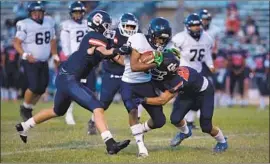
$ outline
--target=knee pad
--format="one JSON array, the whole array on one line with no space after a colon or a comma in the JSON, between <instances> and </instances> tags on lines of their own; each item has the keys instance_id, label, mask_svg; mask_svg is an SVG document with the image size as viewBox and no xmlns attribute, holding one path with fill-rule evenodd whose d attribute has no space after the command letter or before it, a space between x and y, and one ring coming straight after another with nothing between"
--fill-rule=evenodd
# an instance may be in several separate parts
<instances>
[{"instance_id":1,"label":"knee pad","mask_svg":"<svg viewBox=\"0 0 270 164\"><path fill-rule=\"evenodd\" d=\"M200 127L201 125L202 132L206 133L210 133L213 127L212 124L212 119L210 118L206 118L200 117Z\"/></svg>"},{"instance_id":2,"label":"knee pad","mask_svg":"<svg viewBox=\"0 0 270 164\"><path fill-rule=\"evenodd\" d=\"M175 125L179 124L180 120L181 121L179 117L174 115L172 115L170 116L171 124Z\"/></svg>"},{"instance_id":3,"label":"knee pad","mask_svg":"<svg viewBox=\"0 0 270 164\"><path fill-rule=\"evenodd\" d=\"M45 94L46 88L42 88L37 86L38 87L34 87L28 88L35 94L42 95L44 92Z\"/></svg>"},{"instance_id":4,"label":"knee pad","mask_svg":"<svg viewBox=\"0 0 270 164\"><path fill-rule=\"evenodd\" d=\"M152 118L153 119L154 127L153 126L154 129L163 127L164 126L166 122L166 118L164 114L163 114L158 117L154 119Z\"/></svg>"},{"instance_id":5,"label":"knee pad","mask_svg":"<svg viewBox=\"0 0 270 164\"><path fill-rule=\"evenodd\" d=\"M65 115L65 114L67 110L68 109L60 109L62 108L56 109L54 106L54 111L57 116L61 116Z\"/></svg>"},{"instance_id":6,"label":"knee pad","mask_svg":"<svg viewBox=\"0 0 270 164\"><path fill-rule=\"evenodd\" d=\"M104 110L107 110L110 104L110 102L106 101L105 102L101 102Z\"/></svg>"},{"instance_id":7,"label":"knee pad","mask_svg":"<svg viewBox=\"0 0 270 164\"><path fill-rule=\"evenodd\" d=\"M125 106L129 113L132 109L136 109L137 107L135 103L131 100L130 99L128 100L124 100L123 99L124 103Z\"/></svg>"}]
</instances>

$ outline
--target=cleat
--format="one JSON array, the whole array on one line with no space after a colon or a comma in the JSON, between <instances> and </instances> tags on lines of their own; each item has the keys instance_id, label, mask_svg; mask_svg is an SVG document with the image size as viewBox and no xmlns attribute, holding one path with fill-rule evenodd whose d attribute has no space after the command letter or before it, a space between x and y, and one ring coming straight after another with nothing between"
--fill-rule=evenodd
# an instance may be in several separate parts
<instances>
[{"instance_id":1,"label":"cleat","mask_svg":"<svg viewBox=\"0 0 270 164\"><path fill-rule=\"evenodd\" d=\"M185 139L191 136L192 135L192 131L190 126L188 126L189 129L189 133L187 134L180 132L171 140L170 146L173 147L177 146L178 145Z\"/></svg>"},{"instance_id":2,"label":"cleat","mask_svg":"<svg viewBox=\"0 0 270 164\"><path fill-rule=\"evenodd\" d=\"M95 124L95 122L91 120L89 120L88 125L88 135L96 135L97 134L97 130Z\"/></svg>"},{"instance_id":3,"label":"cleat","mask_svg":"<svg viewBox=\"0 0 270 164\"><path fill-rule=\"evenodd\" d=\"M26 130L25 132L21 123L20 123L15 126L18 133L19 133L21 140L25 143L27 143L27 139Z\"/></svg>"},{"instance_id":4,"label":"cleat","mask_svg":"<svg viewBox=\"0 0 270 164\"><path fill-rule=\"evenodd\" d=\"M67 125L75 125L76 124L74 120L74 118L72 114L66 114L65 119Z\"/></svg>"},{"instance_id":5,"label":"cleat","mask_svg":"<svg viewBox=\"0 0 270 164\"><path fill-rule=\"evenodd\" d=\"M148 153L138 153L137 157L140 159L145 158L149 156Z\"/></svg>"},{"instance_id":6,"label":"cleat","mask_svg":"<svg viewBox=\"0 0 270 164\"><path fill-rule=\"evenodd\" d=\"M22 104L20 107L20 115L22 118L24 122L28 120L28 119L32 117L32 113L33 109L29 108L25 108Z\"/></svg>"},{"instance_id":7,"label":"cleat","mask_svg":"<svg viewBox=\"0 0 270 164\"><path fill-rule=\"evenodd\" d=\"M225 137L226 142L224 143L219 143L219 141L213 149L214 152L218 153L226 151L227 147L228 149L227 137Z\"/></svg>"},{"instance_id":8,"label":"cleat","mask_svg":"<svg viewBox=\"0 0 270 164\"><path fill-rule=\"evenodd\" d=\"M130 140L125 140L121 142L116 142L111 146L113 147L108 148L107 146L107 151L109 155L113 155L118 153L120 151L128 146L130 142Z\"/></svg>"},{"instance_id":9,"label":"cleat","mask_svg":"<svg viewBox=\"0 0 270 164\"><path fill-rule=\"evenodd\" d=\"M137 156L139 158L145 158L149 156L148 151L146 148L147 147L143 147L142 149L141 147Z\"/></svg>"}]
</instances>

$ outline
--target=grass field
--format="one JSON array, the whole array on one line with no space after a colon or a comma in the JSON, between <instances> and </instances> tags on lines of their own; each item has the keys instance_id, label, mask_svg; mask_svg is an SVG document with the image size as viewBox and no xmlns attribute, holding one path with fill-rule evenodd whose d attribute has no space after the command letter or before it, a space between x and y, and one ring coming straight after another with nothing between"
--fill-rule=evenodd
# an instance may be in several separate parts
<instances>
[{"instance_id":1,"label":"grass field","mask_svg":"<svg viewBox=\"0 0 270 164\"><path fill-rule=\"evenodd\" d=\"M236 107L228 109L216 109L213 122L220 127L228 138L229 148L226 152L219 154L212 153L212 149L216 142L214 139L198 130L193 131L193 136L189 139L185 140L182 145L175 148L170 148L169 144L170 140L177 131L170 123L169 119L163 128L149 132L145 136L145 141L149 151L149 157L144 159L136 158L137 148L128 126L127 113L122 104L116 105L112 105L106 114L110 129L117 140L131 139L132 141L130 146L115 156L109 156L105 154L105 147L101 139L100 135L92 136L87 136L87 122L91 114L77 105L75 107L75 117L77 124L74 126L69 126L65 124L64 117L53 119L30 130L27 144L22 143L13 126L20 120L18 107L20 103L2 103L1 116L1 162L19 162L62 163L80 162L87 163L170 163L182 163L269 163L269 110L263 111L257 111L255 107L250 107L244 108ZM51 107L52 103L41 103L36 106L35 114L41 109ZM164 110L168 119L171 109L171 105L166 105ZM148 119L148 115L144 111L142 119L144 121Z\"/></svg>"}]
</instances>

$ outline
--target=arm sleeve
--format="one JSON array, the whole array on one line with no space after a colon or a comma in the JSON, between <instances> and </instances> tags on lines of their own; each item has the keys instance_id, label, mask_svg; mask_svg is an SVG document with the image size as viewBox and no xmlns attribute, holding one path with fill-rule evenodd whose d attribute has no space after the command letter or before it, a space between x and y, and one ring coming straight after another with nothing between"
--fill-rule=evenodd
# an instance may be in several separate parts
<instances>
[{"instance_id":1,"label":"arm sleeve","mask_svg":"<svg viewBox=\"0 0 270 164\"><path fill-rule=\"evenodd\" d=\"M65 24L62 24L61 27L60 37L62 49L64 53L65 56L69 56L71 55L70 44L70 34L68 30L65 26Z\"/></svg>"},{"instance_id":2,"label":"arm sleeve","mask_svg":"<svg viewBox=\"0 0 270 164\"><path fill-rule=\"evenodd\" d=\"M52 39L56 39L56 34L55 30L56 28L56 24L53 18L52 20L52 17L48 16L48 20L49 19L51 24L53 28L52 29Z\"/></svg>"},{"instance_id":3,"label":"arm sleeve","mask_svg":"<svg viewBox=\"0 0 270 164\"><path fill-rule=\"evenodd\" d=\"M103 38L100 37L95 35L96 34L89 34L89 33L85 35L82 40L79 46L78 52L80 53L87 54L87 50L92 47L94 46L98 47L100 46L107 47L108 42L107 39ZM94 52L100 55L98 51L96 51Z\"/></svg>"},{"instance_id":4,"label":"arm sleeve","mask_svg":"<svg viewBox=\"0 0 270 164\"><path fill-rule=\"evenodd\" d=\"M214 43L212 39L210 41L210 44L211 42L210 46L206 51L205 58L204 59L206 60L204 60L208 68L214 68L212 56L212 49L214 45Z\"/></svg>"},{"instance_id":5,"label":"arm sleeve","mask_svg":"<svg viewBox=\"0 0 270 164\"><path fill-rule=\"evenodd\" d=\"M17 29L16 33L15 37L16 37L21 40L25 40L27 35L27 28L26 24L22 21L18 21L20 22L17 22L16 27L16 31Z\"/></svg>"}]
</instances>

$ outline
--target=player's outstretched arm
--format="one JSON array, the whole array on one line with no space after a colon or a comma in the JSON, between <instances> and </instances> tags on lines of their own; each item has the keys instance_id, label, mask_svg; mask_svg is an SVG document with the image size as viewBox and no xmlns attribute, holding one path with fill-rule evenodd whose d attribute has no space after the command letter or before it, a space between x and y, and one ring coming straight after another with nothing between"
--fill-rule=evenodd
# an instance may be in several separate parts
<instances>
[{"instance_id":1,"label":"player's outstretched arm","mask_svg":"<svg viewBox=\"0 0 270 164\"><path fill-rule=\"evenodd\" d=\"M167 90L160 95L161 96L155 97L148 97L140 100L142 101L139 103L145 103L151 105L164 105L172 99L175 95L175 94L170 92L170 91Z\"/></svg>"},{"instance_id":2,"label":"player's outstretched arm","mask_svg":"<svg viewBox=\"0 0 270 164\"><path fill-rule=\"evenodd\" d=\"M132 49L130 61L131 68L133 72L139 72L146 71L157 66L155 65L157 64L153 63L147 64L140 61L141 54L136 50L134 49Z\"/></svg>"}]
</instances>

